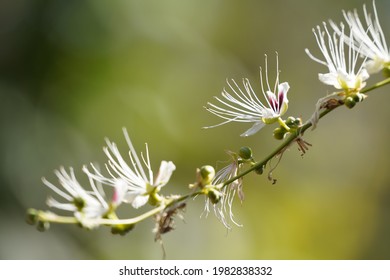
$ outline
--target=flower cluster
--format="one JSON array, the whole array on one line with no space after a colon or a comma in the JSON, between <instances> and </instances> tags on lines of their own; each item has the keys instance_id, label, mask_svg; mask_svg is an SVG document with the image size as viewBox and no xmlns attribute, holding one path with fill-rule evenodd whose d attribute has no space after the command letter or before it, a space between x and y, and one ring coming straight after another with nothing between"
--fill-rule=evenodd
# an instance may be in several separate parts
<instances>
[{"instance_id":1,"label":"flower cluster","mask_svg":"<svg viewBox=\"0 0 390 280\"><path fill-rule=\"evenodd\" d=\"M315 127L320 117L320 110L327 109L321 116L341 105L352 108L366 97L364 93L371 89L365 88L369 76L381 71L390 76L390 55L378 17L374 1L373 4L373 16L363 7L365 20L362 22L357 11L343 11L344 21L339 24L330 21L312 29L322 57L315 56L308 49L304 50L312 60L326 67L324 72L317 75L322 83L334 87L336 91L318 100L314 114L305 125L300 118L290 116L284 119L289 103L287 96L290 87L288 82L280 82L279 60L276 53L276 73L275 82L271 88L268 72L268 60L266 55L264 72L260 67L260 85L263 97L259 97L248 79L243 79L241 88L235 80L227 81L228 88L223 90L220 97L215 97L216 103L207 103L206 110L222 119L222 123L204 128L213 128L232 122L249 123L253 125L240 136L252 136L267 125L278 124L273 134L276 139L281 140L287 138L281 146L262 161L257 162L253 159L251 149L243 146L238 153L229 152L230 159L229 164L217 171L209 164L198 169L196 173L196 182L190 185L191 193L187 195L165 196L159 192L168 183L176 167L171 161L162 161L156 177L152 169L147 145L144 153L138 155L125 128L123 131L129 150L126 156L122 155L115 143L107 139L103 150L108 159L102 172L96 164L85 165L82 169L89 183L89 190L78 181L72 168L68 171L63 167L55 171L60 187L43 178L43 183L62 198L62 202L51 196L46 200L49 207L71 212L71 216L61 217L49 212L43 212L32 209L28 210L28 221L38 225L38 229L45 230L48 222L77 223L89 229L104 225L110 225L113 233L124 234L133 228L134 224L154 215L156 224L155 231L157 240L161 240L161 235L172 230L174 226L174 217L180 215L180 211L186 206L186 199L202 195L206 197L205 210L207 214L212 210L226 228L231 229L230 223L240 226L235 219L232 208L236 195L242 203L244 199L243 178L247 173L254 171L260 175L274 157L280 159L291 143L297 143L303 155L307 151L309 144L301 138L308 127ZM147 204L153 209L132 219L120 220L116 214L117 207L127 203L137 210ZM110 190L111 196L106 195L105 186ZM276 183L270 176L274 166L269 173L269 178ZM383 83L390 83L390 78Z\"/></svg>"},{"instance_id":2,"label":"flower cluster","mask_svg":"<svg viewBox=\"0 0 390 280\"><path fill-rule=\"evenodd\" d=\"M358 69L357 68L358 50L353 43L353 32L351 32L348 42L349 44L348 57L345 56L346 52L344 47L345 43L344 27L343 24L338 37L336 32L331 35L327 27L326 23L323 23L324 32L319 25L316 30L312 29L319 47L324 57L325 61L323 61L315 57L306 49L307 54L315 61L328 67L329 72L324 74L319 73L319 80L325 84L334 86L337 89L341 89L347 92L354 91L358 91L366 85L365 81L368 79L369 75L362 63Z\"/></svg>"},{"instance_id":3,"label":"flower cluster","mask_svg":"<svg viewBox=\"0 0 390 280\"><path fill-rule=\"evenodd\" d=\"M148 147L146 146L146 155L141 154L141 160L137 154L125 128L123 130L125 138L129 147L128 160L127 162L117 148L116 144L106 139L107 146L103 149L109 161L105 165L108 176L103 175L97 166L91 163L92 172L85 166L82 168L89 181L91 190L87 190L80 184L75 175L74 170L70 168L69 173L62 167L54 172L57 176L62 189L56 186L44 178L43 179L44 184L54 191L58 196L62 197L65 202L60 202L51 196L46 200L49 207L72 212L80 225L86 228L95 228L104 223L101 219L118 219L114 211L123 203L129 203L133 208L138 208L148 203L153 206L159 205L165 203L164 197L159 194L161 188L167 184L172 174L175 169L175 165L170 161L162 161L157 176L154 177L150 162ZM111 199L108 200L103 188L104 184L113 188ZM118 231L118 226L113 228Z\"/></svg>"},{"instance_id":4,"label":"flower cluster","mask_svg":"<svg viewBox=\"0 0 390 280\"><path fill-rule=\"evenodd\" d=\"M104 176L91 162L92 173L85 165L82 170L91 178L111 186L115 188L126 189L125 194L121 197L124 202L129 203L135 208L138 208L144 205L148 202L153 205L155 205L162 201L159 194L158 194L162 187L167 184L172 174L176 167L172 162L162 161L156 178L154 178L150 163L148 147L146 144L146 160L141 153L142 160L147 169L146 173L128 135L125 129L124 130L125 138L130 149L129 153L128 153L131 164L129 165L122 156L117 147L116 144L106 139L107 147L103 148L105 153L109 159L106 168L111 177Z\"/></svg>"},{"instance_id":5,"label":"flower cluster","mask_svg":"<svg viewBox=\"0 0 390 280\"><path fill-rule=\"evenodd\" d=\"M338 25L330 20L330 30L326 22L312 29L323 59L317 58L308 49L304 50L312 60L326 66L328 72L318 74L319 80L323 83L334 87L337 91L318 100L315 112L308 122L314 129L319 119L320 110L344 104L349 108L353 107L359 102L363 101L366 96L362 92L370 75L382 70L386 73L390 73L390 55L378 17L374 1L373 4L374 17L373 18L364 5L364 12L365 24L362 23L356 10L352 12L343 11L345 22ZM275 84L273 88L270 87L267 68L267 55L265 65L265 84L263 80L263 75L260 69L260 83L263 95L266 101L266 106L257 96L248 79L243 79L243 89L241 89L235 81L227 82L230 90L223 89L221 97L214 97L218 101L217 105L209 102L205 110L225 120L222 123L204 128L212 128L232 122L244 122L253 123L252 127L240 136L247 136L253 135L266 125L277 122L281 125L274 130L274 138L279 139L284 139L288 133L295 132L299 134L299 130L302 126L301 118L288 117L285 121L281 118L287 112L288 104L287 93L290 87L287 82L279 83L279 68L277 55L277 71ZM232 201L236 190L242 194L242 182L239 178L230 187L226 187L219 206L213 205L216 215L226 227L230 227L226 220L226 215L235 223L231 209ZM236 158L231 164L218 171L213 182L216 185L235 177L242 166ZM299 136L296 141L303 153L307 150L307 143ZM209 212L209 200L206 204L206 211Z\"/></svg>"},{"instance_id":6,"label":"flower cluster","mask_svg":"<svg viewBox=\"0 0 390 280\"><path fill-rule=\"evenodd\" d=\"M330 19L329 23L334 32L332 34L328 29L326 23L323 23L324 32L317 25L317 31L313 29L318 45L324 57L324 61L313 56L307 48L306 53L315 61L328 67L329 72L324 74L319 74L320 81L343 91L332 95L332 99L336 94L340 97L346 106L350 108L354 107L356 103L362 101L366 96L360 92L365 86L370 74L376 73L382 70L387 74L390 64L390 55L378 17L376 9L375 2L373 2L374 19L369 12L368 14L365 4L363 8L364 12L365 23L364 25L360 19L357 11L343 11L345 22L342 22L338 25ZM345 26L349 27L349 33L346 34Z\"/></svg>"},{"instance_id":7,"label":"flower cluster","mask_svg":"<svg viewBox=\"0 0 390 280\"><path fill-rule=\"evenodd\" d=\"M346 43L350 46L358 50L361 55L367 58L367 60L364 65L370 75L376 73L384 69L388 69L390 65L390 55L385 38L384 34L380 25L376 8L375 1L373 1L373 7L374 19L372 16L367 10L365 4L363 7L364 12L365 24L360 20L358 12L356 10L352 11L343 12L345 22L350 28L352 36L344 38ZM329 21L332 27L339 36L343 34L343 25L341 22L340 27L332 21Z\"/></svg>"}]
</instances>

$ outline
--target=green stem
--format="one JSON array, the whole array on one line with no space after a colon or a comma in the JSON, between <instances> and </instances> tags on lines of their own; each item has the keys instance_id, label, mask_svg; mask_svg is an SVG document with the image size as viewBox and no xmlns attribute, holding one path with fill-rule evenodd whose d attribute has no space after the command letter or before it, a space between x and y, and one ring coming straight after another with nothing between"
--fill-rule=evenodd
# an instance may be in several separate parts
<instances>
[{"instance_id":1,"label":"green stem","mask_svg":"<svg viewBox=\"0 0 390 280\"><path fill-rule=\"evenodd\" d=\"M164 204L134 218L126 219L103 219L105 218L97 219L90 219L94 222L101 225L123 225L127 224L128 225L135 224L152 216L164 210L168 206ZM80 222L75 217L61 216L52 213L42 212L39 215L40 219L44 221L57 223L68 224L77 224Z\"/></svg>"},{"instance_id":2,"label":"green stem","mask_svg":"<svg viewBox=\"0 0 390 280\"><path fill-rule=\"evenodd\" d=\"M171 206L196 196L203 194L205 193L201 191L197 191L190 194L184 195L172 200L166 202L155 208L136 217L128 219L93 219L94 222L103 225L128 225L135 224L148 218L162 211ZM236 180L241 178L253 171L263 167L274 157L283 151L292 143L302 136L305 131L313 125L312 123L308 122L290 134L288 138L263 160L254 164L254 165L236 176L224 182L222 188L227 186ZM67 224L76 224L80 222L74 217L59 216L55 214L46 212L40 212L38 217L43 221ZM361 91L361 93L366 93L390 83L390 77L372 86ZM327 109L320 113L319 118L320 119L335 109L341 106L341 103L331 108ZM281 125L285 124L282 120Z\"/></svg>"},{"instance_id":3,"label":"green stem","mask_svg":"<svg viewBox=\"0 0 390 280\"><path fill-rule=\"evenodd\" d=\"M296 140L309 128L313 125L310 121L302 126L295 132L290 135L287 139L262 161L258 162L246 170L234 177L224 182L223 187L225 187L230 184L236 180L241 178L253 171L263 167L275 156L277 155L287 148L290 144ZM360 91L362 93L366 93L375 89L383 86L390 83L390 78L386 79ZM341 106L340 104L325 110L319 115L319 119L320 119L335 109Z\"/></svg>"},{"instance_id":4,"label":"green stem","mask_svg":"<svg viewBox=\"0 0 390 280\"><path fill-rule=\"evenodd\" d=\"M390 83L390 78L388 78L384 80L380 82L379 82L368 88L363 89L359 92L363 93L366 93L373 90L377 88L379 88L385 85Z\"/></svg>"}]
</instances>

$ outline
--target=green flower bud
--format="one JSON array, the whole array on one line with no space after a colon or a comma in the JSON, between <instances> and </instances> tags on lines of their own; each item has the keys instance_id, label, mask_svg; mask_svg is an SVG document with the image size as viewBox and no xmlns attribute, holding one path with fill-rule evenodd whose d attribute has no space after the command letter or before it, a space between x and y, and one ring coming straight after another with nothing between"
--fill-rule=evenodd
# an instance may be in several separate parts
<instances>
[{"instance_id":1,"label":"green flower bud","mask_svg":"<svg viewBox=\"0 0 390 280\"><path fill-rule=\"evenodd\" d=\"M358 102L362 102L364 100L365 96L365 95L360 93L356 93L353 97L353 98L356 103Z\"/></svg>"},{"instance_id":2,"label":"green flower bud","mask_svg":"<svg viewBox=\"0 0 390 280\"><path fill-rule=\"evenodd\" d=\"M247 160L252 159L252 151L250 147L248 147L244 146L246 147L241 147L239 151L239 156L243 159Z\"/></svg>"},{"instance_id":3,"label":"green flower bud","mask_svg":"<svg viewBox=\"0 0 390 280\"><path fill-rule=\"evenodd\" d=\"M263 165L261 166L259 166L259 167L255 169L256 174L261 175L262 175L264 171L264 167L266 166Z\"/></svg>"},{"instance_id":4,"label":"green flower bud","mask_svg":"<svg viewBox=\"0 0 390 280\"><path fill-rule=\"evenodd\" d=\"M274 138L278 140L282 140L283 139L286 132L287 132L284 128L280 127L279 127L275 129L274 128L273 134Z\"/></svg>"},{"instance_id":5,"label":"green flower bud","mask_svg":"<svg viewBox=\"0 0 390 280\"><path fill-rule=\"evenodd\" d=\"M114 234L118 234L122 236L126 235L129 232L134 229L135 225L136 224L122 224L118 225L115 225L111 227L111 233Z\"/></svg>"},{"instance_id":6,"label":"green flower bud","mask_svg":"<svg viewBox=\"0 0 390 280\"><path fill-rule=\"evenodd\" d=\"M344 104L347 105L345 106L351 109L352 108L356 105L356 102L353 97L350 96L348 97L344 100Z\"/></svg>"},{"instance_id":7,"label":"green flower bud","mask_svg":"<svg viewBox=\"0 0 390 280\"><path fill-rule=\"evenodd\" d=\"M37 227L38 231L42 232L46 231L50 228L50 224L49 222L40 220L39 222L38 220Z\"/></svg>"},{"instance_id":8,"label":"green flower bud","mask_svg":"<svg viewBox=\"0 0 390 280\"><path fill-rule=\"evenodd\" d=\"M30 209L27 210L26 217L26 222L31 225L35 225L38 221L39 217L38 216L39 211L35 209L30 208Z\"/></svg>"},{"instance_id":9,"label":"green flower bud","mask_svg":"<svg viewBox=\"0 0 390 280\"><path fill-rule=\"evenodd\" d=\"M291 116L289 117L288 117L285 123L286 123L286 125L290 127L290 126L295 124L296 120L297 119Z\"/></svg>"},{"instance_id":10,"label":"green flower bud","mask_svg":"<svg viewBox=\"0 0 390 280\"><path fill-rule=\"evenodd\" d=\"M296 118L294 124L293 125L297 127L300 127L298 126L302 125L302 121L301 118Z\"/></svg>"},{"instance_id":11,"label":"green flower bud","mask_svg":"<svg viewBox=\"0 0 390 280\"><path fill-rule=\"evenodd\" d=\"M384 66L386 67L384 67L382 72L384 76L384 77L389 78L390 76L390 64L386 65Z\"/></svg>"},{"instance_id":12,"label":"green flower bud","mask_svg":"<svg viewBox=\"0 0 390 280\"><path fill-rule=\"evenodd\" d=\"M300 118L296 118L291 116L289 117L288 117L286 121L285 122L285 123L288 127L292 129L297 128L302 124Z\"/></svg>"},{"instance_id":13,"label":"green flower bud","mask_svg":"<svg viewBox=\"0 0 390 280\"><path fill-rule=\"evenodd\" d=\"M212 204L216 204L221 200L222 196L221 192L220 192L217 190L213 188L210 188L207 193L208 198L209 198L212 203Z\"/></svg>"},{"instance_id":14,"label":"green flower bud","mask_svg":"<svg viewBox=\"0 0 390 280\"><path fill-rule=\"evenodd\" d=\"M201 182L202 186L206 186L206 185L210 184L215 175L215 171L214 167L213 167L209 165L205 165L207 166L202 166L199 171L200 177L200 184Z\"/></svg>"}]
</instances>

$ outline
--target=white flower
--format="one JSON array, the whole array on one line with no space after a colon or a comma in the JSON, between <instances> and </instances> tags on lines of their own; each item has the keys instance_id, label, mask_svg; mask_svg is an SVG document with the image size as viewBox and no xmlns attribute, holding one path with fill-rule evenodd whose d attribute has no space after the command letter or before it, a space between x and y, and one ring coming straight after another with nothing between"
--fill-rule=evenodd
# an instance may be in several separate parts
<instances>
[{"instance_id":1,"label":"white flower","mask_svg":"<svg viewBox=\"0 0 390 280\"><path fill-rule=\"evenodd\" d=\"M358 91L366 85L365 81L369 76L368 72L363 67L363 62L357 71L356 66L358 58L358 51L355 45L351 43L349 46L348 53L344 48L345 44L344 29L342 25L339 36L335 32L332 37L327 28L326 23L323 23L325 32L321 30L320 26L317 26L317 31L312 29L319 47L325 59L325 61L318 59L311 54L308 49L305 50L309 57L315 61L328 67L329 72L324 74L319 74L320 81L328 85L332 85L337 89L342 89L346 91ZM350 34L349 40L353 41L353 34Z\"/></svg>"},{"instance_id":2,"label":"white flower","mask_svg":"<svg viewBox=\"0 0 390 280\"><path fill-rule=\"evenodd\" d=\"M210 212L210 205L212 205L214 212L216 216L227 229L231 228L230 224L228 220L232 221L236 226L243 226L235 221L232 209L234 199L236 192L241 202L244 200L243 186L241 177L230 184L226 186L222 191L222 196L220 201L216 204L212 204L209 198L206 199L205 210L206 214ZM242 164L238 162L242 159L237 157L234 153L229 153L232 157L233 161L228 165L223 168L217 172L214 178L211 183L211 185L217 186L229 180L238 175L239 169Z\"/></svg>"},{"instance_id":3,"label":"white flower","mask_svg":"<svg viewBox=\"0 0 390 280\"><path fill-rule=\"evenodd\" d=\"M218 97L215 97L222 105L217 106L209 102L206 110L219 117L226 120L219 124L204 128L212 128L231 122L245 122L254 123L252 127L240 136L249 136L254 134L266 125L281 119L279 118L287 111L288 105L287 93L289 89L289 84L286 82L279 84L279 78L278 61L277 64L277 75L275 85L272 91L268 81L267 58L265 60L266 65L265 76L267 88L265 92L263 82L262 71L260 68L260 81L263 94L267 102L268 106L264 105L257 96L252 87L248 79L243 79L244 91L240 88L234 80L232 80L233 85L227 82L233 94L230 94L225 88L222 93L222 98Z\"/></svg>"},{"instance_id":4,"label":"white flower","mask_svg":"<svg viewBox=\"0 0 390 280\"><path fill-rule=\"evenodd\" d=\"M385 67L390 67L390 54L386 42L385 37L379 22L378 15L376 10L375 1L373 1L373 6L374 18L372 18L370 13L368 13L365 4L363 7L364 10L365 24L362 23L359 17L357 10L347 12L343 11L344 18L351 30L353 38L344 37L347 44L352 45L356 48L358 48L360 53L365 57L370 58L365 62L365 67L370 74L377 73ZM341 34L344 32L334 22L330 21L330 24L337 34Z\"/></svg>"},{"instance_id":5,"label":"white flower","mask_svg":"<svg viewBox=\"0 0 390 280\"><path fill-rule=\"evenodd\" d=\"M52 197L48 197L47 202L48 206L67 211L71 211L83 226L89 228L93 228L99 225L98 223L94 222L94 219L102 218L109 210L109 204L104 200L102 191L97 188L102 186L96 186L94 181L90 178L90 184L93 191L86 191L76 179L73 169L71 167L68 173L62 166L60 170L56 170L55 173L58 178L59 182L66 192L62 191L62 190L43 178L43 183L68 202L63 203L58 201Z\"/></svg>"},{"instance_id":6,"label":"white flower","mask_svg":"<svg viewBox=\"0 0 390 280\"><path fill-rule=\"evenodd\" d=\"M108 163L106 167L110 175L110 178L105 177L92 163L91 166L94 172L95 173L90 172L85 165L83 169L86 174L95 180L112 186L126 190L123 197L123 201L131 204L134 208L138 208L147 203L151 194L156 194L163 186L167 184L172 174L176 167L171 161L162 161L156 178L154 178L150 162L148 148L146 144L146 159L141 152L141 156L142 160L147 170L145 171L128 135L126 129L123 129L126 141L130 149L129 154L130 165L126 162L120 153L115 143L111 142L106 138L107 147L104 147L104 151L108 158Z\"/></svg>"}]
</instances>

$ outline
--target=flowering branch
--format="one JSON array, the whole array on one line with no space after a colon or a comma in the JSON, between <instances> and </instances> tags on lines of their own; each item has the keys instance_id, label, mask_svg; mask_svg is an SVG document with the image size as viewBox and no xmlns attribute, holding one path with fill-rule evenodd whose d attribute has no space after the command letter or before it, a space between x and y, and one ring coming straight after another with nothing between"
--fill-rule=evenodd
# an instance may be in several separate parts
<instances>
[{"instance_id":1,"label":"flowering branch","mask_svg":"<svg viewBox=\"0 0 390 280\"><path fill-rule=\"evenodd\" d=\"M291 134L288 138L263 160L256 163L251 167L234 177L226 181L223 185L224 188L233 182L243 177L249 173L260 169L264 166L273 158L284 151L288 147L295 141L297 141L303 134L306 130L313 126L313 123L309 122L301 126L295 133ZM380 82L379 82L368 88L361 90L361 93L366 93L378 88L382 87L390 83L390 78L388 78ZM319 114L319 120L335 109L343 105L342 101L341 103L336 103Z\"/></svg>"},{"instance_id":2,"label":"flowering branch","mask_svg":"<svg viewBox=\"0 0 390 280\"><path fill-rule=\"evenodd\" d=\"M173 162L162 160L156 177L152 169L147 145L144 153L137 153L125 128L123 132L129 148L127 156L123 157L115 143L107 139L104 151L108 159L105 165L105 173L92 163L82 168L89 181L90 191L82 186L77 179L72 168L68 171L63 168L55 171L61 187L56 186L43 178L43 183L57 194L64 202L49 197L47 203L49 207L71 212L71 216L61 216L48 211L29 209L27 213L27 222L36 225L39 231L47 230L50 223L77 224L90 230L102 225L111 227L111 233L123 235L132 230L137 223L153 217L155 221L155 239L161 241L161 235L174 230L174 217L181 217L180 210L186 207L188 199L204 196L206 200L205 207L206 214L212 207L216 217L230 230L230 221L239 226L234 218L232 207L236 193L241 202L244 200L243 179L248 173L255 172L261 175L272 159L276 158L280 161L283 153L295 142L303 155L311 145L303 139L304 133L310 128L315 129L319 120L337 108L344 105L348 108L352 108L365 99L367 93L384 86L390 83L390 77L369 87L365 87L370 75L382 70L385 75L390 74L390 56L377 15L374 2L374 20L363 6L367 27L362 24L357 13L344 12L344 17L350 29L349 34L345 35L345 26L342 22L340 26L330 21L333 34L324 22L322 28L318 26L313 32L324 59L319 59L308 50L305 51L311 59L325 66L329 72L318 75L320 81L335 88L336 92L319 99L312 117L304 124L301 119L290 116L286 119L281 118L286 114L289 102L286 96L290 88L288 82L279 82L279 61L276 53L276 76L274 86L270 87L268 69L268 60L266 55L264 72L260 68L260 85L265 102L260 100L247 78L243 80L243 90L234 80L227 82L229 90L224 89L221 97L215 97L217 104L210 103L205 107L207 111L223 119L222 123L204 128L213 128L233 122L249 123L253 125L240 136L246 137L253 135L267 125L278 124L273 133L274 138L283 141L279 146L261 161L255 161L250 148L246 147L241 148L238 153L229 152L230 163L216 173L212 166L207 165L197 169L195 182L189 185L190 190L189 194L164 196L160 191L166 188L176 167ZM127 204L136 209L147 206L152 208L133 218L120 219L116 214L117 207ZM268 172L268 177L274 184L271 174L275 167ZM104 190L108 187L113 195L108 196Z\"/></svg>"}]
</instances>

